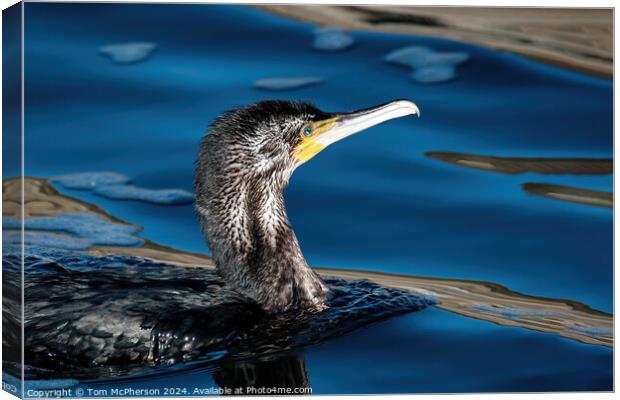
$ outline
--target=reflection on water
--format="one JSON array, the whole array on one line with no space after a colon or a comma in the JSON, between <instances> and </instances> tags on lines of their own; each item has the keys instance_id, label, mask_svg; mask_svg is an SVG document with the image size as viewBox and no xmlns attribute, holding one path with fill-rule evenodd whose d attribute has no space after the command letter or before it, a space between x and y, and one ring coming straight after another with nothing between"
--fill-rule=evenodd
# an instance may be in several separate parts
<instances>
[{"instance_id":1,"label":"reflection on water","mask_svg":"<svg viewBox=\"0 0 620 400\"><path fill-rule=\"evenodd\" d=\"M566 186L541 183L525 183L522 186L525 191L531 194L574 203L613 208L613 193L604 191L585 189Z\"/></svg>"},{"instance_id":2,"label":"reflection on water","mask_svg":"<svg viewBox=\"0 0 620 400\"><path fill-rule=\"evenodd\" d=\"M107 45L100 48L100 53L109 58L113 62L117 64L132 64L145 61L157 47L156 43L142 42L137 42L133 43L124 43Z\"/></svg>"},{"instance_id":3,"label":"reflection on water","mask_svg":"<svg viewBox=\"0 0 620 400\"><path fill-rule=\"evenodd\" d=\"M465 167L510 174L520 174L528 172L534 172L543 174L607 175L613 173L613 159L565 158L528 158L484 156L469 154L445 152L425 152L426 157L438 159L451 164ZM569 186L540 183L528 183L521 184L524 191L531 194L573 203L613 208L613 193L603 191L578 188Z\"/></svg>"},{"instance_id":4,"label":"reflection on water","mask_svg":"<svg viewBox=\"0 0 620 400\"><path fill-rule=\"evenodd\" d=\"M555 158L533 157L501 157L449 152L426 152L425 156L456 165L509 174L520 174L528 172L534 172L542 174L565 174L588 175L605 175L613 173L613 159L575 158Z\"/></svg>"},{"instance_id":5,"label":"reflection on water","mask_svg":"<svg viewBox=\"0 0 620 400\"><path fill-rule=\"evenodd\" d=\"M122 174L110 172L92 172L90 173L82 173L70 174L52 177L50 180L61 185L66 188L82 190L92 190L95 194L113 199L143 201L159 204L193 204L193 193L180 189L151 189L129 184L130 179Z\"/></svg>"},{"instance_id":6,"label":"reflection on water","mask_svg":"<svg viewBox=\"0 0 620 400\"><path fill-rule=\"evenodd\" d=\"M129 177L113 172L89 172L83 173L68 174L59 176L51 177L50 182L59 184L68 189L91 190L98 186L121 184L125 184L130 181Z\"/></svg>"},{"instance_id":7,"label":"reflection on water","mask_svg":"<svg viewBox=\"0 0 620 400\"><path fill-rule=\"evenodd\" d=\"M269 394L255 391L264 388L298 389L310 388L307 370L304 358L300 356L280 356L278 357L233 363L223 363L216 372L214 377L217 384L224 388L229 388L235 394L246 395Z\"/></svg>"},{"instance_id":8,"label":"reflection on water","mask_svg":"<svg viewBox=\"0 0 620 400\"><path fill-rule=\"evenodd\" d=\"M403 48L396 50L384 56L384 60L391 63L406 66L412 68L411 79L417 82L427 84L446 82L456 78L457 74L456 67L471 58L467 52L439 52L429 48L421 46L408 46Z\"/></svg>"},{"instance_id":9,"label":"reflection on water","mask_svg":"<svg viewBox=\"0 0 620 400\"><path fill-rule=\"evenodd\" d=\"M388 274L378 272L316 268L319 272L325 275L337 276L347 279L357 279L364 277L382 285L425 293L438 299L437 307L465 316L508 326L514 326L554 334L581 342L613 347L613 319L612 315L591 308L584 304L574 301L531 296L516 292L496 283L467 280L451 279Z\"/></svg>"},{"instance_id":10,"label":"reflection on water","mask_svg":"<svg viewBox=\"0 0 620 400\"><path fill-rule=\"evenodd\" d=\"M332 27L322 27L316 29L314 33L315 35L313 43L314 49L322 51L342 51L352 47L355 41L352 36L349 35L340 29Z\"/></svg>"}]
</instances>

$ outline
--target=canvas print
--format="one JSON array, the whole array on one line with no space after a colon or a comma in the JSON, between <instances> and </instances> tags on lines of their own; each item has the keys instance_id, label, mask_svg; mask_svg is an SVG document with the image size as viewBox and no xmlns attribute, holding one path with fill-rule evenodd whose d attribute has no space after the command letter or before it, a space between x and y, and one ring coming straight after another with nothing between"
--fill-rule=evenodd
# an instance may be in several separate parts
<instances>
[{"instance_id":1,"label":"canvas print","mask_svg":"<svg viewBox=\"0 0 620 400\"><path fill-rule=\"evenodd\" d=\"M292 5L100 3L24 2L3 10L3 314L3 390L22 398L151 396L384 394L523 392L609 392L613 390L613 11L609 9Z\"/></svg>"}]
</instances>

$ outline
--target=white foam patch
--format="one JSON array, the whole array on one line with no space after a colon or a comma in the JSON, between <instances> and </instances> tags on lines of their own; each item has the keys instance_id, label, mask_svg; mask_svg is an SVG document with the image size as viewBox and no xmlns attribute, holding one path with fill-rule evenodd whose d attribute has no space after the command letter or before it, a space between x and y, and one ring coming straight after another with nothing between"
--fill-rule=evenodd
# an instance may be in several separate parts
<instances>
[{"instance_id":1,"label":"white foam patch","mask_svg":"<svg viewBox=\"0 0 620 400\"><path fill-rule=\"evenodd\" d=\"M128 43L122 43L106 45L100 48L100 53L106 56L113 62L119 64L132 64L146 60L157 47L156 43L146 42L130 42Z\"/></svg>"},{"instance_id":2,"label":"white foam patch","mask_svg":"<svg viewBox=\"0 0 620 400\"><path fill-rule=\"evenodd\" d=\"M69 189L90 190L98 186L114 184L121 184L129 182L129 178L121 174L110 172L87 172L85 173L77 173L51 177L50 180L53 183L57 183Z\"/></svg>"},{"instance_id":3,"label":"white foam patch","mask_svg":"<svg viewBox=\"0 0 620 400\"><path fill-rule=\"evenodd\" d=\"M94 188L94 193L98 195L113 199L132 200L142 201L159 204L177 205L184 204L189 204L194 201L194 197L192 193L188 191L180 189L149 189L131 185L106 185L104 186L98 186Z\"/></svg>"},{"instance_id":4,"label":"white foam patch","mask_svg":"<svg viewBox=\"0 0 620 400\"><path fill-rule=\"evenodd\" d=\"M351 47L354 43L353 37L342 30L338 28L330 27L325 27L315 29L315 35L313 43L313 47L318 50L325 51L341 51Z\"/></svg>"},{"instance_id":5,"label":"white foam patch","mask_svg":"<svg viewBox=\"0 0 620 400\"><path fill-rule=\"evenodd\" d=\"M406 66L412 68L411 78L416 81L422 83L433 83L446 82L457 77L456 66L465 62L471 57L467 52L438 52L423 46L407 46L387 54L384 58L385 62Z\"/></svg>"},{"instance_id":6,"label":"white foam patch","mask_svg":"<svg viewBox=\"0 0 620 400\"><path fill-rule=\"evenodd\" d=\"M308 77L301 77L279 78L270 78L262 79L255 81L254 86L257 88L265 90L287 90L300 88L315 85L323 82L323 78L310 76Z\"/></svg>"},{"instance_id":7,"label":"white foam patch","mask_svg":"<svg viewBox=\"0 0 620 400\"><path fill-rule=\"evenodd\" d=\"M67 213L56 216L28 218L24 220L24 228L29 231L25 240L26 244L69 249L87 248L96 245L123 246L139 246L143 244L143 240L135 235L142 230L139 226L112 222L94 214L80 213ZM3 229L21 229L21 220L13 218L5 217L3 223ZM19 236L12 238L19 241Z\"/></svg>"}]
</instances>

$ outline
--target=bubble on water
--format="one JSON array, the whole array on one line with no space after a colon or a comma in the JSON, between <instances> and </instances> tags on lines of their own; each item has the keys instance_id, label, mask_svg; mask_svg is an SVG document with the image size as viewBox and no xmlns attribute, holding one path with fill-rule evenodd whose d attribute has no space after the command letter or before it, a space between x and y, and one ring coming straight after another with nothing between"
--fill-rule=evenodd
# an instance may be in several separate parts
<instances>
[{"instance_id":1,"label":"bubble on water","mask_svg":"<svg viewBox=\"0 0 620 400\"><path fill-rule=\"evenodd\" d=\"M157 47L156 43L146 42L130 42L128 43L122 43L106 45L100 48L100 53L108 57L113 62L117 64L134 64L146 60Z\"/></svg>"},{"instance_id":2,"label":"bubble on water","mask_svg":"<svg viewBox=\"0 0 620 400\"><path fill-rule=\"evenodd\" d=\"M181 189L149 189L131 185L107 185L94 187L94 193L98 195L113 199L132 200L142 201L159 204L177 205L184 204L191 204L195 198L191 192Z\"/></svg>"},{"instance_id":3,"label":"bubble on water","mask_svg":"<svg viewBox=\"0 0 620 400\"><path fill-rule=\"evenodd\" d=\"M276 78L270 78L262 79L255 81L254 86L257 88L265 90L287 90L301 88L310 86L318 84L323 82L323 79L319 77L310 76L306 77L298 77Z\"/></svg>"},{"instance_id":4,"label":"bubble on water","mask_svg":"<svg viewBox=\"0 0 620 400\"><path fill-rule=\"evenodd\" d=\"M68 213L55 216L28 218L24 220L24 229L31 231L46 231L41 233L37 232L28 232L24 239L26 244L48 247L55 247L67 249L82 249L97 245L122 246L138 246L143 244L143 240L135 235L142 230L139 226L113 222L94 214L80 213ZM21 220L4 216L3 221L3 229L21 229ZM8 232L9 238L17 241L21 240L19 234Z\"/></svg>"},{"instance_id":5,"label":"bubble on water","mask_svg":"<svg viewBox=\"0 0 620 400\"><path fill-rule=\"evenodd\" d=\"M411 78L416 81L422 83L434 83L445 82L456 78L456 66L465 62L470 58L469 54L465 52L438 52L423 46L407 46L387 54L384 58L385 62L406 66L412 68Z\"/></svg>"},{"instance_id":6,"label":"bubble on water","mask_svg":"<svg viewBox=\"0 0 620 400\"><path fill-rule=\"evenodd\" d=\"M89 190L98 186L114 184L120 184L127 183L130 179L126 176L118 173L110 172L86 172L82 173L78 173L55 176L50 178L50 182L59 184L69 189Z\"/></svg>"},{"instance_id":7,"label":"bubble on water","mask_svg":"<svg viewBox=\"0 0 620 400\"><path fill-rule=\"evenodd\" d=\"M313 43L313 47L318 50L325 51L341 51L351 47L354 43L353 37L345 32L341 29L333 27L324 27L315 29L315 37Z\"/></svg>"}]
</instances>

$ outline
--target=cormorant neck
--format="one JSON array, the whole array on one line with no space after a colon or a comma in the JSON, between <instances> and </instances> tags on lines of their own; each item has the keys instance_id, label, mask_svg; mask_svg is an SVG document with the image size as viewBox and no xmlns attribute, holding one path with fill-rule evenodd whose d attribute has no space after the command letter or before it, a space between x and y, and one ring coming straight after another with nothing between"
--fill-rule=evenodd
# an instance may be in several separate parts
<instances>
[{"instance_id":1,"label":"cormorant neck","mask_svg":"<svg viewBox=\"0 0 620 400\"><path fill-rule=\"evenodd\" d=\"M322 308L328 290L322 281L307 265L286 213L283 191L286 185L285 181L272 182L258 179L240 186L234 193L224 190L225 194L219 193L226 201L226 207L214 207L221 203L216 199L197 206L203 220L203 226L216 264L224 280L244 294L258 302L266 311L279 312L297 308L311 309Z\"/></svg>"}]
</instances>

